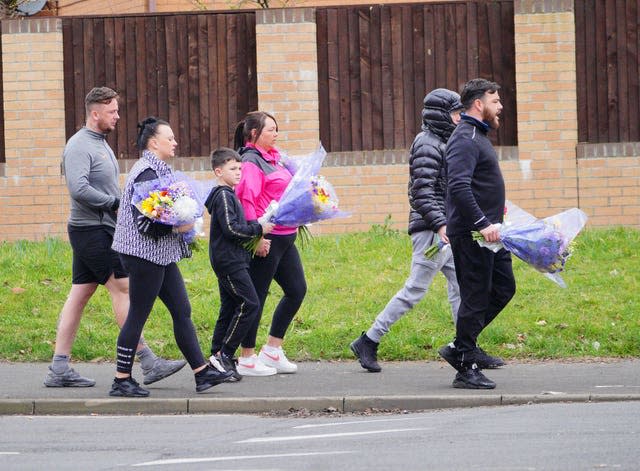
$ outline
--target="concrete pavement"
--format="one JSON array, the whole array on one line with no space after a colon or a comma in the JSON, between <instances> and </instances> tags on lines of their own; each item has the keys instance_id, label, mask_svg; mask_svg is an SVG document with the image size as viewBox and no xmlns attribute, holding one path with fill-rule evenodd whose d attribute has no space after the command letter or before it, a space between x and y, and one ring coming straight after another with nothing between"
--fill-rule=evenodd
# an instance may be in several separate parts
<instances>
[{"instance_id":1,"label":"concrete pavement","mask_svg":"<svg viewBox=\"0 0 640 471\"><path fill-rule=\"evenodd\" d=\"M263 413L296 410L351 412L372 409L422 410L458 407L490 406L544 402L570 402L640 400L640 359L567 362L548 361L530 363L512 362L499 370L486 370L485 374L498 384L495 390L455 390L451 386L455 371L444 362L382 362L383 372L369 374L354 361L299 362L299 373L259 378L244 377L241 382L221 384L202 394L196 394L193 376L188 366L171 377L149 386L151 397L142 399L110 398L108 394L115 369L113 363L73 363L73 367L84 376L95 378L98 384L91 388L48 388L43 385L48 363L0 363L0 415L15 414L176 414L199 413ZM136 363L133 376L142 383L142 375Z\"/></svg>"}]
</instances>

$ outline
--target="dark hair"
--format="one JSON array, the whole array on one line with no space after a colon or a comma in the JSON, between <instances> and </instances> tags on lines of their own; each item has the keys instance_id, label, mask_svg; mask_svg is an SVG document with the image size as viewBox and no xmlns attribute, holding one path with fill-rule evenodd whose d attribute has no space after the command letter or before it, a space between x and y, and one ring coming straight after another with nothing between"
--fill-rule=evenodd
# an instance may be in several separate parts
<instances>
[{"instance_id":1,"label":"dark hair","mask_svg":"<svg viewBox=\"0 0 640 471\"><path fill-rule=\"evenodd\" d=\"M474 101L483 97L487 93L494 94L501 88L497 83L481 78L476 78L467 82L464 86L460 94L462 104L466 110L470 109Z\"/></svg>"},{"instance_id":2,"label":"dark hair","mask_svg":"<svg viewBox=\"0 0 640 471\"><path fill-rule=\"evenodd\" d=\"M151 116L146 118L142 121L137 124L138 134L136 144L139 150L143 150L147 148L148 143L149 139L155 136L160 125L165 125L169 126L168 122L158 118Z\"/></svg>"},{"instance_id":3,"label":"dark hair","mask_svg":"<svg viewBox=\"0 0 640 471\"><path fill-rule=\"evenodd\" d=\"M276 124L276 131L277 129L277 122L271 114L263 111L252 111L247 114L244 119L237 124L234 134L234 140L233 144L235 149L237 150L244 146L248 142L251 141L251 131L255 129L256 131L256 140L260 135L265 125L266 119L271 118Z\"/></svg>"},{"instance_id":4,"label":"dark hair","mask_svg":"<svg viewBox=\"0 0 640 471\"><path fill-rule=\"evenodd\" d=\"M241 156L234 150L227 147L219 147L211 153L211 165L213 170L214 170L223 166L230 161L234 161L241 162Z\"/></svg>"},{"instance_id":5,"label":"dark hair","mask_svg":"<svg viewBox=\"0 0 640 471\"><path fill-rule=\"evenodd\" d=\"M108 104L114 99L118 99L118 93L110 88L106 87L95 87L89 91L85 98L85 111L88 116L90 109L92 105L97 104Z\"/></svg>"}]
</instances>

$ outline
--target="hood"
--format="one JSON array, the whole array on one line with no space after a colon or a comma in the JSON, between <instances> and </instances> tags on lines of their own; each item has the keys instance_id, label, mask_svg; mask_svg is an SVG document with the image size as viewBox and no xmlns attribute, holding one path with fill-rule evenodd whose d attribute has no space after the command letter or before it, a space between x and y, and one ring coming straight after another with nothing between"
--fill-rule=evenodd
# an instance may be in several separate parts
<instances>
[{"instance_id":1,"label":"hood","mask_svg":"<svg viewBox=\"0 0 640 471\"><path fill-rule=\"evenodd\" d=\"M451 112L464 109L459 94L448 89L442 88L438 88L427 94L423 101L424 107L422 113L422 129L431 131L445 140L448 140L455 127L450 115Z\"/></svg>"},{"instance_id":2,"label":"hood","mask_svg":"<svg viewBox=\"0 0 640 471\"><path fill-rule=\"evenodd\" d=\"M224 185L216 185L211 191L207 197L204 204L210 214L212 213L213 207L213 201L218 192L226 190L233 191L228 187Z\"/></svg>"}]
</instances>

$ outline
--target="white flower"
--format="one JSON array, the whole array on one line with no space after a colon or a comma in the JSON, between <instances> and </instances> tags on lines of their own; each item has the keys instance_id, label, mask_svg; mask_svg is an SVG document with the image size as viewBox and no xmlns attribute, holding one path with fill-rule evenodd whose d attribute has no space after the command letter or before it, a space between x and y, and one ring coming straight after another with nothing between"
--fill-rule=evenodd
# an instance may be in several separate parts
<instances>
[{"instance_id":1,"label":"white flower","mask_svg":"<svg viewBox=\"0 0 640 471\"><path fill-rule=\"evenodd\" d=\"M172 211L175 218L179 221L189 222L194 220L198 216L199 210L197 201L190 197L186 196L183 196L176 199L172 207Z\"/></svg>"}]
</instances>

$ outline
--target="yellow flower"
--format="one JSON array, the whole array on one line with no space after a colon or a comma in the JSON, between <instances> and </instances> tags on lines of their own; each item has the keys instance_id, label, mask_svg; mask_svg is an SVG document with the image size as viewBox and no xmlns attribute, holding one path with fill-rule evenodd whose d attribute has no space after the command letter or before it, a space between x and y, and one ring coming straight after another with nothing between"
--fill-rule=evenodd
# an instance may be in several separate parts
<instances>
[{"instance_id":1,"label":"yellow flower","mask_svg":"<svg viewBox=\"0 0 640 471\"><path fill-rule=\"evenodd\" d=\"M151 214L154 209L155 206L154 201L152 197L150 197L142 201L141 206L141 207L143 214L147 215Z\"/></svg>"}]
</instances>

